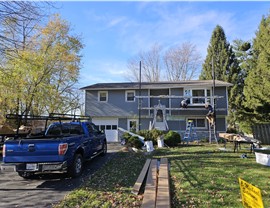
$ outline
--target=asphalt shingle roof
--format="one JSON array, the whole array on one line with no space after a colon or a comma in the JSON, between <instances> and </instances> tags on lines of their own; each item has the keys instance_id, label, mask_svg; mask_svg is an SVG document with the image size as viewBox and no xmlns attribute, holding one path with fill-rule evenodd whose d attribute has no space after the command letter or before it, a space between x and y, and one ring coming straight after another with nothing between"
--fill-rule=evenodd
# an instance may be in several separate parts
<instances>
[{"instance_id":1,"label":"asphalt shingle roof","mask_svg":"<svg viewBox=\"0 0 270 208\"><path fill-rule=\"evenodd\" d=\"M165 82L142 82L141 84L141 89L155 89L170 88L189 87L187 86L198 87L212 87L213 85L213 80L188 80L190 81ZM120 83L99 83L91 85L81 88L81 90L96 90L115 89L137 89L140 87L140 83L138 82L122 82ZM218 87L224 86L228 87L232 86L232 84L227 82L216 80L215 81L215 86Z\"/></svg>"}]
</instances>

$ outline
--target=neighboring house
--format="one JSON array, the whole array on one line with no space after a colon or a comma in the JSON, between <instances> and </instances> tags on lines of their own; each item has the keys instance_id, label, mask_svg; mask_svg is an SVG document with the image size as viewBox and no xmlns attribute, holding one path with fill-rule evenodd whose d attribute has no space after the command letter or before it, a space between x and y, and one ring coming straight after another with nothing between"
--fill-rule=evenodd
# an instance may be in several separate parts
<instances>
[{"instance_id":1,"label":"neighboring house","mask_svg":"<svg viewBox=\"0 0 270 208\"><path fill-rule=\"evenodd\" d=\"M136 82L122 83L99 83L81 88L85 91L85 114L91 116L95 124L99 126L100 130L105 130L108 141L118 141L118 127L131 131L134 130L154 128L166 130L173 130L179 132L183 136L186 130L188 121L192 120L196 129L196 133L199 138L208 137L209 133L209 125L206 119L207 111L204 106L207 101L214 107L213 90L213 80L192 80L190 81L168 82L153 82L155 83L144 82L140 83ZM217 132L225 132L227 127L226 120L228 113L228 89L232 84L225 82L216 80L214 91L216 99L216 128ZM190 102L187 108L181 108L180 103L184 98L188 98Z\"/></svg>"}]
</instances>

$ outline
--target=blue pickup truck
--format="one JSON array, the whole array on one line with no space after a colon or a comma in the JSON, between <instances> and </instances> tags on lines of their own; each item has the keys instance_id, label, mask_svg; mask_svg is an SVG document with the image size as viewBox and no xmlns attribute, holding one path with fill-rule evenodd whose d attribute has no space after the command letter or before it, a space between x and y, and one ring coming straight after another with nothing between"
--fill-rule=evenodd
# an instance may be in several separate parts
<instances>
[{"instance_id":1,"label":"blue pickup truck","mask_svg":"<svg viewBox=\"0 0 270 208\"><path fill-rule=\"evenodd\" d=\"M28 135L25 137L17 137L5 140L3 147L3 162L1 166L1 171L9 171L11 167L23 178L31 178L35 173L50 172L54 171L67 172L72 177L77 177L81 175L83 168L84 161L89 160L98 155L105 155L107 151L107 143L105 134L98 129L91 121L79 121L81 120L65 122L60 121L51 123L45 131L43 135Z\"/></svg>"}]
</instances>

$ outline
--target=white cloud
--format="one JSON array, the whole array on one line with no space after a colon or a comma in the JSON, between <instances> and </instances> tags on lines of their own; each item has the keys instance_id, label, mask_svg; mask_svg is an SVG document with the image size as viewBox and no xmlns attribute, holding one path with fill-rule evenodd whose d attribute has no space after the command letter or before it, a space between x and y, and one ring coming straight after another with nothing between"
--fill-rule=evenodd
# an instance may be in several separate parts
<instances>
[{"instance_id":1,"label":"white cloud","mask_svg":"<svg viewBox=\"0 0 270 208\"><path fill-rule=\"evenodd\" d=\"M214 28L218 25L223 26L228 41L230 42L237 38L248 40L252 38L262 16L261 11L246 11L240 14L234 9L224 9L219 6L206 8L206 7L201 8L200 5L192 2L167 2L131 2L132 8L131 15L124 12L119 12L119 14L112 9L107 11L99 11L92 9L86 13L89 24L87 25L97 37L102 35L102 38L94 39L92 33L87 38L92 40L87 42L91 43L91 50L94 51L101 48L100 46L103 42L107 44L101 51L101 56L98 60L89 62L84 65L81 82L83 86L100 82L107 82L126 81L124 75L127 69L126 65L128 57L130 58L142 50L149 50L154 43L159 43L165 48L188 41L196 45L203 58L207 55L207 48ZM109 53L105 59L103 52Z\"/></svg>"}]
</instances>

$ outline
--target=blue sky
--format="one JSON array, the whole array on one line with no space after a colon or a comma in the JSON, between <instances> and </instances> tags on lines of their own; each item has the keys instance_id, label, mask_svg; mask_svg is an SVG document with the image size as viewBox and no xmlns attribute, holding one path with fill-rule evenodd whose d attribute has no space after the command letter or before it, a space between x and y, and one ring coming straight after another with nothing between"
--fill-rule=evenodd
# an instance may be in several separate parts
<instances>
[{"instance_id":1,"label":"blue sky","mask_svg":"<svg viewBox=\"0 0 270 208\"><path fill-rule=\"evenodd\" d=\"M116 2L106 1L89 1L73 2L67 1L65 2L57 2L58 9L56 11L64 19L70 23L74 33L78 34L82 37L82 41L85 46L82 52L83 57L79 83L79 87L83 87L89 85L102 82L119 82L130 81L124 76L127 71L127 64L128 60L140 52L149 50L154 43L158 43L163 46L164 50L168 47L186 42L190 42L196 45L197 49L204 60L209 42L214 28L218 25L222 26L225 32L227 39L231 44L234 39L250 40L253 38L263 15L268 15L270 10L270 2L262 1L263 2L243 1L238 2L230 1L215 2L211 1L206 2L196 1L161 1L157 2L149 1L120 1Z\"/></svg>"}]
</instances>

